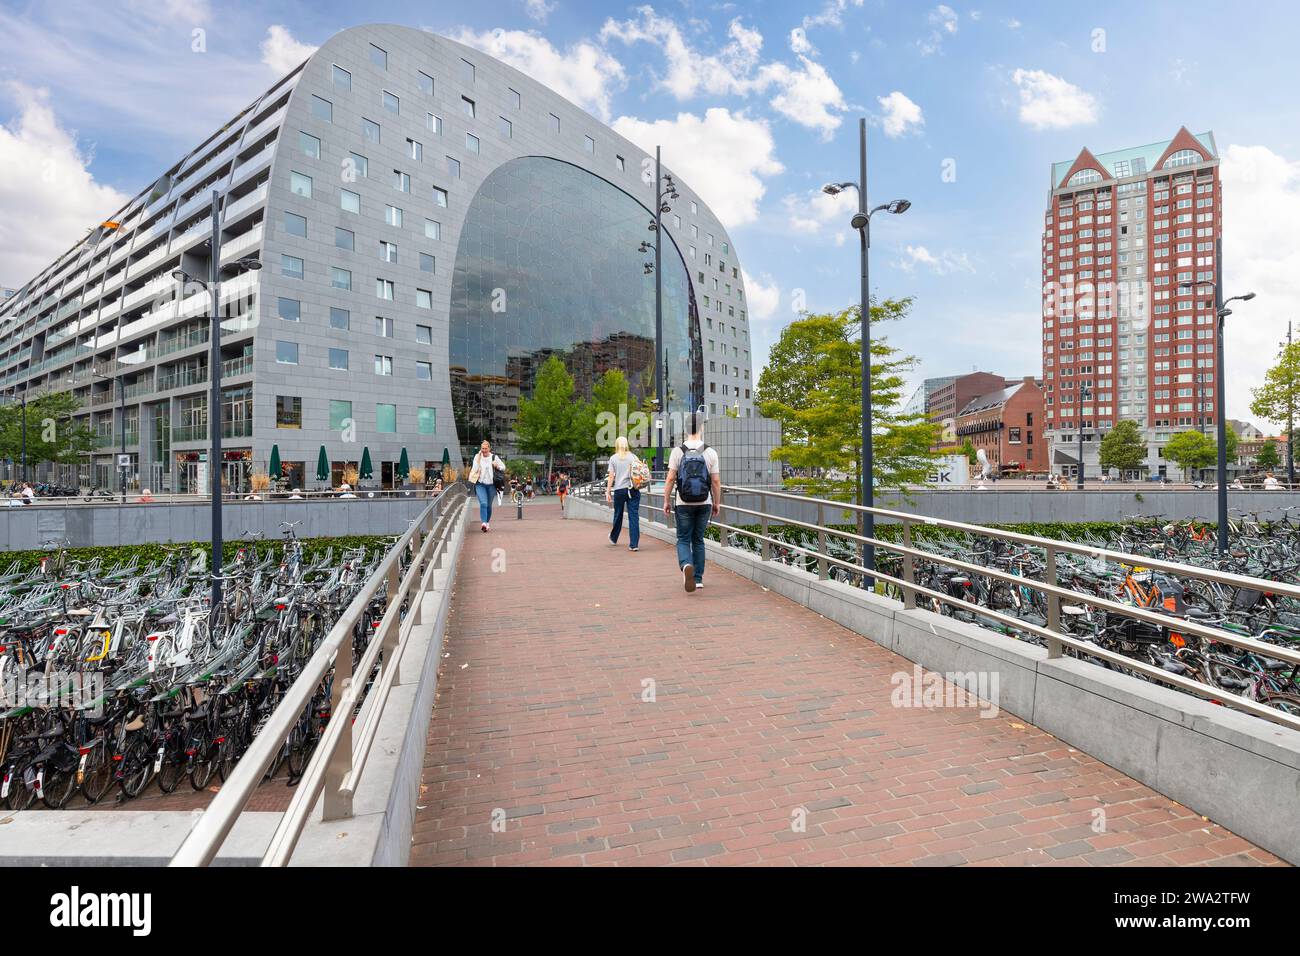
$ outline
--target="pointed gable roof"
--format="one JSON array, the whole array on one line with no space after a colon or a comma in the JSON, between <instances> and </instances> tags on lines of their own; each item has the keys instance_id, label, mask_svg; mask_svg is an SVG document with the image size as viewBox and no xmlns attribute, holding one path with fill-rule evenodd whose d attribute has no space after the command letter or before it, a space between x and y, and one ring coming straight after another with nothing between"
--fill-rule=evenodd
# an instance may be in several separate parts
<instances>
[{"instance_id":1,"label":"pointed gable roof","mask_svg":"<svg viewBox=\"0 0 1300 956\"><path fill-rule=\"evenodd\" d=\"M1113 178L1108 171L1089 149L1084 147L1078 156L1060 180L1061 184L1068 183L1073 176L1080 171L1090 169L1099 173L1104 181Z\"/></svg>"},{"instance_id":2,"label":"pointed gable roof","mask_svg":"<svg viewBox=\"0 0 1300 956\"><path fill-rule=\"evenodd\" d=\"M1201 155L1203 162L1213 157L1208 153L1206 149L1190 132L1186 126L1181 126L1178 131L1157 161L1154 168L1159 169L1163 168L1164 164L1170 156L1183 150L1192 150Z\"/></svg>"}]
</instances>

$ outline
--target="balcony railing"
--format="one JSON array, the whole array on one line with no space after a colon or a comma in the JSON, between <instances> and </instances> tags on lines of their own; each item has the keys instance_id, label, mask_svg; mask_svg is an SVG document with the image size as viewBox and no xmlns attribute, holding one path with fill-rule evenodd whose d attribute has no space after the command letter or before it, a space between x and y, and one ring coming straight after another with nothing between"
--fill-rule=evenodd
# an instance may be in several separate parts
<instances>
[{"instance_id":1,"label":"balcony railing","mask_svg":"<svg viewBox=\"0 0 1300 956\"><path fill-rule=\"evenodd\" d=\"M178 425L172 427L172 439L174 443L206 440L208 431L206 423L197 425Z\"/></svg>"},{"instance_id":2,"label":"balcony railing","mask_svg":"<svg viewBox=\"0 0 1300 956\"><path fill-rule=\"evenodd\" d=\"M252 437L253 431L251 419L246 418L239 420L223 422L222 429L223 437L230 438L243 438Z\"/></svg>"},{"instance_id":3,"label":"balcony railing","mask_svg":"<svg viewBox=\"0 0 1300 956\"><path fill-rule=\"evenodd\" d=\"M268 192L267 183L232 203L225 210L224 223L230 224L246 211L256 207L265 202Z\"/></svg>"},{"instance_id":4,"label":"balcony railing","mask_svg":"<svg viewBox=\"0 0 1300 956\"><path fill-rule=\"evenodd\" d=\"M252 374L253 366L252 356L242 356L235 358L223 361L221 366L223 379L242 375Z\"/></svg>"},{"instance_id":5,"label":"balcony railing","mask_svg":"<svg viewBox=\"0 0 1300 956\"><path fill-rule=\"evenodd\" d=\"M157 357L161 357L183 349L209 342L209 330L205 327L176 336L173 338L161 340L152 353Z\"/></svg>"},{"instance_id":6,"label":"balcony railing","mask_svg":"<svg viewBox=\"0 0 1300 956\"><path fill-rule=\"evenodd\" d=\"M207 366L180 370L164 375L160 375L158 381L158 391L162 392L177 388L181 388L204 383L208 381Z\"/></svg>"}]
</instances>

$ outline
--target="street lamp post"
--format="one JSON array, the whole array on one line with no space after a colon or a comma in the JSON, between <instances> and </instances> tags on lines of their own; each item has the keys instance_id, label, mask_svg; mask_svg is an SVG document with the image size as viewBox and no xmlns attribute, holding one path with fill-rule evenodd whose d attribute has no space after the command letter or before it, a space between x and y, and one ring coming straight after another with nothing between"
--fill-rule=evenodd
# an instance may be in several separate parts
<instances>
[{"instance_id":1,"label":"street lamp post","mask_svg":"<svg viewBox=\"0 0 1300 956\"><path fill-rule=\"evenodd\" d=\"M858 210L851 220L851 226L860 233L860 292L861 398L862 486L863 505L869 509L874 506L871 381L869 275L870 218L881 210L900 215L910 207L910 201L901 198L868 210L866 119L862 118L859 125L859 181L823 185L823 193L834 196L851 187L858 192ZM863 559L864 569L875 571L875 547L869 543L864 548ZM874 538L874 514L867 510L864 514L864 533L867 538ZM869 587L873 580L868 576L865 581Z\"/></svg>"},{"instance_id":2,"label":"street lamp post","mask_svg":"<svg viewBox=\"0 0 1300 956\"><path fill-rule=\"evenodd\" d=\"M1081 376L1079 380L1078 405L1078 461L1077 488L1083 491L1085 478L1084 467L1084 455L1083 451L1084 437L1083 403L1092 397L1090 389Z\"/></svg>"},{"instance_id":3,"label":"street lamp post","mask_svg":"<svg viewBox=\"0 0 1300 956\"><path fill-rule=\"evenodd\" d=\"M666 411L665 381L664 376L665 353L663 337L662 284L661 258L662 254L662 214L671 210L667 200L680 198L672 174L663 174L661 163L661 148L657 146L655 161L655 205L654 218L648 227L655 237L654 242L642 241L639 247L640 252L654 251L654 262L644 264L645 273L655 275L655 367L656 438L655 471L663 471L663 422Z\"/></svg>"},{"instance_id":4,"label":"street lamp post","mask_svg":"<svg viewBox=\"0 0 1300 956\"><path fill-rule=\"evenodd\" d=\"M1217 498L1218 548L1221 554L1227 554L1229 547L1227 490L1226 413L1224 351L1224 319L1233 313L1226 306L1233 301L1249 301L1255 297L1255 293L1251 292L1225 300L1222 283L1222 239L1216 239L1216 272L1213 284L1215 299L1216 327L1215 339L1217 379L1215 393L1215 406L1217 433ZM1206 281L1195 282L1185 281L1179 283L1179 289L1190 289L1212 284Z\"/></svg>"},{"instance_id":5,"label":"street lamp post","mask_svg":"<svg viewBox=\"0 0 1300 956\"><path fill-rule=\"evenodd\" d=\"M1288 402L1287 431L1287 462L1288 488L1294 488L1295 482L1295 474L1293 444L1294 418L1294 385L1290 391L1291 398ZM1292 322L1288 321L1287 349L1288 355L1292 344Z\"/></svg>"},{"instance_id":6,"label":"street lamp post","mask_svg":"<svg viewBox=\"0 0 1300 956\"><path fill-rule=\"evenodd\" d=\"M222 513L222 409L220 396L221 382L221 353L220 288L221 260L220 192L213 189L211 203L211 227L209 276L206 284L210 299L210 325L208 426L210 430L209 464L211 488L211 572L210 613L215 614L221 603L222 591L221 579L223 540ZM233 265L255 271L262 268L260 260L253 258L242 258ZM193 279L181 269L171 274L182 286Z\"/></svg>"},{"instance_id":7,"label":"street lamp post","mask_svg":"<svg viewBox=\"0 0 1300 956\"><path fill-rule=\"evenodd\" d=\"M20 400L21 418L21 450L22 472L22 480L25 484L28 478L27 465L27 432L26 409L26 386Z\"/></svg>"}]
</instances>

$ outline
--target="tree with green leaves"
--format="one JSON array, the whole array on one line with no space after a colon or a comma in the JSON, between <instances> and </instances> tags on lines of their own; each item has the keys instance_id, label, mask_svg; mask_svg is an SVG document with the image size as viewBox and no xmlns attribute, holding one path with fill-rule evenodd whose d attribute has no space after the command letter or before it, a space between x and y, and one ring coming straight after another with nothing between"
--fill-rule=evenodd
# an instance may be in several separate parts
<instances>
[{"instance_id":1,"label":"tree with green leaves","mask_svg":"<svg viewBox=\"0 0 1300 956\"><path fill-rule=\"evenodd\" d=\"M789 479L792 484L813 493L861 503L863 452L861 438L861 377L860 308L852 307L835 314L804 314L784 329L759 380L756 398L761 414L782 422L783 442L770 456L824 477ZM902 412L904 375L916 366L915 357L903 355L880 336L872 335L871 387L873 412L873 471L876 488L900 488L924 482L935 454L929 449L937 441L940 426ZM887 300L871 308L871 324L906 317L912 299ZM825 475L832 472L848 474L848 480L834 480Z\"/></svg>"},{"instance_id":2,"label":"tree with green leaves","mask_svg":"<svg viewBox=\"0 0 1300 956\"><path fill-rule=\"evenodd\" d=\"M591 399L581 404L575 414L575 453L579 459L591 460L612 453L616 438L621 435L628 438L632 445L645 444L649 429L641 424L641 416L631 407L630 386L624 371L609 368L593 385Z\"/></svg>"},{"instance_id":3,"label":"tree with green leaves","mask_svg":"<svg viewBox=\"0 0 1300 956\"><path fill-rule=\"evenodd\" d=\"M536 377L531 398L521 397L516 430L523 451L547 454L547 474L551 474L555 454L572 450L575 444L579 408L574 401L574 380L558 357L551 355L542 366Z\"/></svg>"},{"instance_id":4,"label":"tree with green leaves","mask_svg":"<svg viewBox=\"0 0 1300 956\"><path fill-rule=\"evenodd\" d=\"M971 466L975 466L978 461L976 448L970 438L965 438L958 452L966 458Z\"/></svg>"},{"instance_id":5,"label":"tree with green leaves","mask_svg":"<svg viewBox=\"0 0 1300 956\"><path fill-rule=\"evenodd\" d=\"M1277 470L1281 464L1281 457L1277 442L1265 439L1253 462L1257 469L1268 472Z\"/></svg>"},{"instance_id":6,"label":"tree with green leaves","mask_svg":"<svg viewBox=\"0 0 1300 956\"><path fill-rule=\"evenodd\" d=\"M1217 438L1206 435L1198 431L1187 431L1173 435L1165 445L1164 457L1176 463L1183 469L1186 477L1192 471L1197 471L1208 468L1216 464L1218 459ZM1238 437L1230 427L1225 434L1226 459L1231 461L1235 455Z\"/></svg>"},{"instance_id":7,"label":"tree with green leaves","mask_svg":"<svg viewBox=\"0 0 1300 956\"><path fill-rule=\"evenodd\" d=\"M1284 345L1276 363L1266 372L1264 384L1260 388L1252 390L1253 400L1250 406L1252 414L1290 430L1294 428L1297 414L1300 410L1300 341ZM1288 433L1288 443L1292 439Z\"/></svg>"},{"instance_id":8,"label":"tree with green leaves","mask_svg":"<svg viewBox=\"0 0 1300 956\"><path fill-rule=\"evenodd\" d=\"M1113 468L1123 472L1134 471L1143 467L1147 452L1146 442L1136 422L1128 419L1122 419L1101 440L1099 452L1101 468L1108 470Z\"/></svg>"},{"instance_id":9,"label":"tree with green leaves","mask_svg":"<svg viewBox=\"0 0 1300 956\"><path fill-rule=\"evenodd\" d=\"M0 455L17 463L22 460L24 416L26 421L26 455L29 466L44 462L75 464L94 448L94 434L84 420L78 421L71 416L80 408L80 402L70 391L44 393L28 400L25 409L16 401L0 407Z\"/></svg>"}]
</instances>

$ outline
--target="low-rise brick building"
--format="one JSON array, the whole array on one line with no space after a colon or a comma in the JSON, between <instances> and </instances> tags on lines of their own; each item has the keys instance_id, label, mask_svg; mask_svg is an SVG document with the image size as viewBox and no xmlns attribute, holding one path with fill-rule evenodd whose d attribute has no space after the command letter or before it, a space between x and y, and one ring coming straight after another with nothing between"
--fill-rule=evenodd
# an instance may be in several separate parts
<instances>
[{"instance_id":1,"label":"low-rise brick building","mask_svg":"<svg viewBox=\"0 0 1300 956\"><path fill-rule=\"evenodd\" d=\"M977 451L983 449L995 471L1050 472L1046 445L1042 440L1044 397L1039 383L1030 375L1016 383L974 398L957 414L955 428L955 438L958 445L969 439Z\"/></svg>"}]
</instances>

